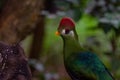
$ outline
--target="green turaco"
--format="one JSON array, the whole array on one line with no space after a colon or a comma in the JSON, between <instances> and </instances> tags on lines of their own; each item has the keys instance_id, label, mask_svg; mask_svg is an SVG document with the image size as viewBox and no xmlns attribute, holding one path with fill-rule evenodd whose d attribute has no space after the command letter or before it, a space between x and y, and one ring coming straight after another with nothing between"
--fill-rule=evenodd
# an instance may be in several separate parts
<instances>
[{"instance_id":1,"label":"green turaco","mask_svg":"<svg viewBox=\"0 0 120 80\"><path fill-rule=\"evenodd\" d=\"M75 25L74 21L70 18L69 17L65 17L61 19L58 29L56 33L56 34L61 36L63 40L64 45L63 47L64 51L63 49L64 57L64 63L66 70L70 76L72 80L114 80L114 79L111 74L105 66L100 60L93 52L89 51L84 48L81 47L78 40L78 36L76 31L75 29Z\"/></svg>"}]
</instances>

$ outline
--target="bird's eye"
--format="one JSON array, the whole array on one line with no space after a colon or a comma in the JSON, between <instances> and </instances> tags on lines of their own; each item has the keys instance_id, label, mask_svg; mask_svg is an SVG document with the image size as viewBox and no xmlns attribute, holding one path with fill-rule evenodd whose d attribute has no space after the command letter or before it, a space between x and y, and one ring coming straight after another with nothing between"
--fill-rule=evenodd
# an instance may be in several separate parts
<instances>
[{"instance_id":1,"label":"bird's eye","mask_svg":"<svg viewBox=\"0 0 120 80\"><path fill-rule=\"evenodd\" d=\"M74 36L74 31L72 30L67 29L63 29L61 33L63 35L70 36Z\"/></svg>"},{"instance_id":2,"label":"bird's eye","mask_svg":"<svg viewBox=\"0 0 120 80\"><path fill-rule=\"evenodd\" d=\"M71 31L67 29L66 29L65 32L65 34L67 34Z\"/></svg>"}]
</instances>

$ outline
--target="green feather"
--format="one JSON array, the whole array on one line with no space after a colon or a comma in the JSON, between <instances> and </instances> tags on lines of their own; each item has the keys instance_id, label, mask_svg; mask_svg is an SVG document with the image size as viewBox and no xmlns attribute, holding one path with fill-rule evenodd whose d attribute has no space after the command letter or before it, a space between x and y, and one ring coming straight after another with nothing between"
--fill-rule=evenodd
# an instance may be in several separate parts
<instances>
[{"instance_id":1,"label":"green feather","mask_svg":"<svg viewBox=\"0 0 120 80\"><path fill-rule=\"evenodd\" d=\"M105 67L104 65L95 54L90 52L84 51L79 53L78 53L75 55L71 55L71 58L70 56L66 62L65 60L66 65L70 72L71 70L72 74L76 74L76 76L81 76L81 74L84 76L94 80L113 80L112 76L111 75Z\"/></svg>"},{"instance_id":2,"label":"green feather","mask_svg":"<svg viewBox=\"0 0 120 80\"><path fill-rule=\"evenodd\" d=\"M84 80L114 80L113 78L104 65L100 60L95 54L91 52L86 50L80 46L79 42L74 38L68 37L63 37L64 43L64 62L68 73L72 75L73 76L74 74L74 77L73 79L74 80L81 80L79 79ZM82 75L82 78L85 78L86 76L87 79L81 79L81 77ZM76 77L79 77L76 79L74 79Z\"/></svg>"}]
</instances>

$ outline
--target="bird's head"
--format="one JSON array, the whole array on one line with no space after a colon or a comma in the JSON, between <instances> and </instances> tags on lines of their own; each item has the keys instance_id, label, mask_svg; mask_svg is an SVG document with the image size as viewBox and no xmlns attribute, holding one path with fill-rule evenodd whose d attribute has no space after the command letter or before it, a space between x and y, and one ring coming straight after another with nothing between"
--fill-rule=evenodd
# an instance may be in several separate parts
<instances>
[{"instance_id":1,"label":"bird's head","mask_svg":"<svg viewBox=\"0 0 120 80\"><path fill-rule=\"evenodd\" d=\"M74 21L70 18L69 17L65 17L63 18L62 18L59 25L58 30L56 33L56 35L60 35L65 38L70 37L77 39L78 39L77 34L75 30L75 25Z\"/></svg>"}]
</instances>

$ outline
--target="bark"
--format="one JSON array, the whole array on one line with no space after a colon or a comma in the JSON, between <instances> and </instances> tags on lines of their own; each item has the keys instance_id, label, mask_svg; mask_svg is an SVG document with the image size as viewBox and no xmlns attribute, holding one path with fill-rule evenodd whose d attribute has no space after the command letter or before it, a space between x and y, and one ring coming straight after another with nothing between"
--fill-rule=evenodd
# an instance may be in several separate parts
<instances>
[{"instance_id":1,"label":"bark","mask_svg":"<svg viewBox=\"0 0 120 80\"><path fill-rule=\"evenodd\" d=\"M40 12L43 8L43 4L42 6L44 0L6 0L5 4L3 9L1 9L0 14L0 80L31 80L31 74L28 65L27 60L24 53L23 49L20 47L19 42L22 40L33 31L36 27L37 22L42 18L40 17L38 17Z\"/></svg>"},{"instance_id":2,"label":"bark","mask_svg":"<svg viewBox=\"0 0 120 80\"><path fill-rule=\"evenodd\" d=\"M1 42L0 43L0 80L31 80L31 75L28 65L26 57L25 58L24 53L23 49L18 45L20 44L9 45L5 43Z\"/></svg>"},{"instance_id":3,"label":"bark","mask_svg":"<svg viewBox=\"0 0 120 80\"><path fill-rule=\"evenodd\" d=\"M36 26L36 22L37 22L40 11L42 8L42 2L44 1L40 0L8 0L5 7L4 8L1 13L0 18L0 40L6 43L11 44L17 43L24 39L28 34L34 30Z\"/></svg>"}]
</instances>

